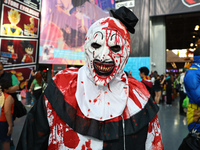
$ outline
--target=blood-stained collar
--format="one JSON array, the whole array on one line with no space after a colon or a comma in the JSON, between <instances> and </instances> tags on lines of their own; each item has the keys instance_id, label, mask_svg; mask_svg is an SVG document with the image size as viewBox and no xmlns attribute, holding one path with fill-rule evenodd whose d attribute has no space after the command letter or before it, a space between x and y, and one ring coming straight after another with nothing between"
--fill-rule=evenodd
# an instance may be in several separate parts
<instances>
[{"instance_id":1,"label":"blood-stained collar","mask_svg":"<svg viewBox=\"0 0 200 150\"><path fill-rule=\"evenodd\" d=\"M90 73L96 85L104 86L108 84L117 74L121 74L122 73L129 56L130 52L130 36L127 30L123 24L119 21L117 19L110 17L106 17L108 18L103 18L94 23L89 29L87 35L86 34L85 47L85 51L86 63L90 71Z\"/></svg>"}]
</instances>

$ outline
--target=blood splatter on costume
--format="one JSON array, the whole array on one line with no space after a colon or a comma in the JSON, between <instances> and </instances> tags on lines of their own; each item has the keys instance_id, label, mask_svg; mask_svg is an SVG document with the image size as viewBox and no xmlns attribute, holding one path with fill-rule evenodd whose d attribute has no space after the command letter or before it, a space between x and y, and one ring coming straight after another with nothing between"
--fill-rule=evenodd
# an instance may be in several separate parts
<instances>
[{"instance_id":1,"label":"blood splatter on costume","mask_svg":"<svg viewBox=\"0 0 200 150\"><path fill-rule=\"evenodd\" d=\"M17 149L23 150L36 149L63 150L61 149L93 150L125 150L142 149L163 150L161 138L161 133L157 116L158 108L154 101L145 87L145 85L135 79L126 76L123 69L128 59L130 52L130 36L125 26L118 20L112 17L108 17L99 20L92 25L88 31L85 41L85 50L86 64L79 69L71 68L60 71L49 83L43 95L31 110L28 115L18 144ZM124 7L121 7L127 11L125 14L129 13L134 14ZM133 15L133 20L137 22L137 18Z\"/></svg>"}]
</instances>

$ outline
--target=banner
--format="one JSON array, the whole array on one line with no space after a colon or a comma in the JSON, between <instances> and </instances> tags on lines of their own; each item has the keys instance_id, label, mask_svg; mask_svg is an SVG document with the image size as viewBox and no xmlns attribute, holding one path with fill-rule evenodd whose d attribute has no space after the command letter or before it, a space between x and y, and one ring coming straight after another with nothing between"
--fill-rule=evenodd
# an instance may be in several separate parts
<instances>
[{"instance_id":1,"label":"banner","mask_svg":"<svg viewBox=\"0 0 200 150\"><path fill-rule=\"evenodd\" d=\"M23 89L26 84L26 80L30 78L31 74L31 71L34 70L35 70L36 66L32 65L32 66L25 67L11 68L4 68L4 71L9 72L10 72L15 75L20 83L20 88Z\"/></svg>"},{"instance_id":2,"label":"banner","mask_svg":"<svg viewBox=\"0 0 200 150\"><path fill-rule=\"evenodd\" d=\"M200 8L200 1L198 0L150 0L150 16L165 15L181 13L182 13L199 12Z\"/></svg>"},{"instance_id":3,"label":"banner","mask_svg":"<svg viewBox=\"0 0 200 150\"><path fill-rule=\"evenodd\" d=\"M1 52L0 56L0 60L4 65L5 67L12 66L18 66L26 64L27 65L34 64L36 63L37 49L37 40L30 39L32 40L24 39L23 39L3 38L5 39L1 38L0 41L0 52Z\"/></svg>"},{"instance_id":4,"label":"banner","mask_svg":"<svg viewBox=\"0 0 200 150\"><path fill-rule=\"evenodd\" d=\"M32 8L39 11L41 10L41 0L15 0L17 1Z\"/></svg>"},{"instance_id":5,"label":"banner","mask_svg":"<svg viewBox=\"0 0 200 150\"><path fill-rule=\"evenodd\" d=\"M39 63L52 64L58 64L83 65L85 62L84 50L84 46L85 36L88 30L92 23L101 18L109 16L109 10L114 7L114 0L97 0L93 1L83 0L42 0L41 25L40 36L39 59Z\"/></svg>"},{"instance_id":6,"label":"banner","mask_svg":"<svg viewBox=\"0 0 200 150\"><path fill-rule=\"evenodd\" d=\"M1 19L1 35L8 36L12 36L38 38L39 28L39 19L28 14L18 10L14 8L3 4L3 11Z\"/></svg>"}]
</instances>

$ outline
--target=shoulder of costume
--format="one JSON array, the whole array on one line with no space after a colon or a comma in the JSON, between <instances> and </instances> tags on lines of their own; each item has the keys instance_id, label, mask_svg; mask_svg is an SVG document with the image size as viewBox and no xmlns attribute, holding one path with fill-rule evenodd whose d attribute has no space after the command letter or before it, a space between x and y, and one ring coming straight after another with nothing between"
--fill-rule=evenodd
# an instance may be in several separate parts
<instances>
[{"instance_id":1,"label":"shoulder of costume","mask_svg":"<svg viewBox=\"0 0 200 150\"><path fill-rule=\"evenodd\" d=\"M125 134L128 135L135 134L146 126L148 126L149 122L155 117L158 111L158 108L155 103L152 99L148 100L148 92L145 86L139 81L133 78L129 79L129 93L131 93L131 97L128 99L131 101L130 106L137 105L132 108L138 108L138 112L129 112L130 107L128 102L127 106L121 116L115 117L115 118L103 121L99 121L94 119L87 118L87 116L84 116L79 107L77 103L75 95L77 86L78 69L71 68L69 69L65 69L59 72L54 78L54 79L49 82L48 86L45 91L44 95L50 104L50 109L56 112L57 115L68 125L75 131L83 135L91 136L98 139L103 140L113 140L118 138L123 135L120 130L124 121L126 128ZM137 92L143 96L141 98L137 98ZM145 101L140 99L145 98Z\"/></svg>"}]
</instances>

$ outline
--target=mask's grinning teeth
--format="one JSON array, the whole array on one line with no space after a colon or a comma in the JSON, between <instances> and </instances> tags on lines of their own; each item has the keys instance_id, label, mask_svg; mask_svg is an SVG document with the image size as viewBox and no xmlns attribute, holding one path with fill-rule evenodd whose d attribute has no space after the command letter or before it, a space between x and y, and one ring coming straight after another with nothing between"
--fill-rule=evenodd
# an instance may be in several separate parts
<instances>
[{"instance_id":1,"label":"mask's grinning teeth","mask_svg":"<svg viewBox=\"0 0 200 150\"><path fill-rule=\"evenodd\" d=\"M112 70L112 67L111 66L101 65L96 64L96 67L99 71L104 72L108 72Z\"/></svg>"}]
</instances>

